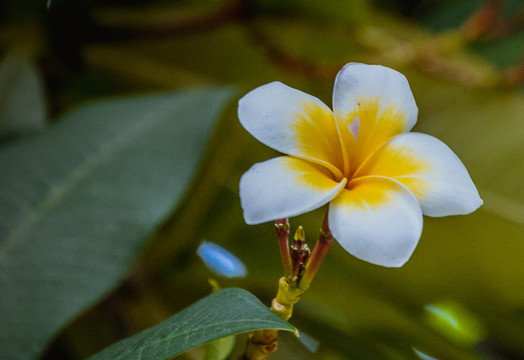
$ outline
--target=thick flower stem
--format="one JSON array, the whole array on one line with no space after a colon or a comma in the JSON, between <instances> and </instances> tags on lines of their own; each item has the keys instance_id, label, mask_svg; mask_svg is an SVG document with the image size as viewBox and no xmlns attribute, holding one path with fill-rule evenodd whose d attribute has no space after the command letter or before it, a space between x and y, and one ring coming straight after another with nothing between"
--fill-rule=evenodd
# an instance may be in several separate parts
<instances>
[{"instance_id":1,"label":"thick flower stem","mask_svg":"<svg viewBox=\"0 0 524 360\"><path fill-rule=\"evenodd\" d=\"M238 360L265 360L272 353L277 349L278 344L277 340L278 330L258 330L249 336L244 354L240 356Z\"/></svg>"},{"instance_id":2,"label":"thick flower stem","mask_svg":"<svg viewBox=\"0 0 524 360\"><path fill-rule=\"evenodd\" d=\"M281 254L286 272L286 276L279 279L277 296L272 300L271 310L280 317L286 321L290 319L293 313L293 307L300 299L309 287L323 260L326 254L334 240L329 229L328 218L326 213L317 243L310 257L298 257L294 258L290 255L288 242L289 232L289 224L286 218L275 222L277 231L276 231L279 242ZM244 353L238 360L264 360L277 349L278 345L277 336L279 331L270 329L268 330L259 330L250 335L247 341L246 349ZM307 248L304 242L305 238L302 227L299 227L295 236L295 245L298 242ZM299 261L301 266L306 268L303 275L294 273L292 270L294 266L293 261ZM308 262L305 264L301 261L303 260ZM303 249L294 250L299 252ZM284 243L286 248L283 248Z\"/></svg>"},{"instance_id":3,"label":"thick flower stem","mask_svg":"<svg viewBox=\"0 0 524 360\"><path fill-rule=\"evenodd\" d=\"M247 342L246 350L239 360L264 360L277 349L278 343L277 338L278 330L268 329L270 330L259 330L250 335ZM306 290L296 287L296 284L290 284L285 276L279 279L279 287L276 297L272 300L271 310L285 320L291 318L293 311L293 307L299 300L301 296Z\"/></svg>"}]
</instances>

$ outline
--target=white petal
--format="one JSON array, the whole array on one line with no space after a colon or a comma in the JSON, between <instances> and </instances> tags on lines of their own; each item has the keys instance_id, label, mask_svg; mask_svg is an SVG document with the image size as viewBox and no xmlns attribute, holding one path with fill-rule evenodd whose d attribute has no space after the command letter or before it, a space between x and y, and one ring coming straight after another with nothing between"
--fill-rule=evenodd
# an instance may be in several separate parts
<instances>
[{"instance_id":1,"label":"white petal","mask_svg":"<svg viewBox=\"0 0 524 360\"><path fill-rule=\"evenodd\" d=\"M429 135L418 133L406 133L395 137L376 152L373 157L369 159L359 171L357 175L377 175L390 177L406 185L415 195L419 201L424 214L431 216L445 216L471 213L481 206L483 202L465 167L457 156L441 141Z\"/></svg>"},{"instance_id":2,"label":"white petal","mask_svg":"<svg viewBox=\"0 0 524 360\"><path fill-rule=\"evenodd\" d=\"M415 101L408 82L404 75L392 69L378 65L371 65L356 63L348 63L339 72L336 77L333 97L334 111L337 117L348 113L358 108L359 99L366 98L380 99L380 108L383 110L390 106L397 108L406 116L405 123L403 124L405 131L409 131L416 123L418 111Z\"/></svg>"},{"instance_id":3,"label":"white petal","mask_svg":"<svg viewBox=\"0 0 524 360\"><path fill-rule=\"evenodd\" d=\"M350 169L356 167L388 139L398 134L409 131L416 123L418 110L407 80L403 75L396 71L379 65L370 65L355 63L350 63L340 70L335 81L333 99L334 113L343 141L346 145L348 155L351 160ZM359 119L359 134L355 147L353 141L346 129L355 127L353 119Z\"/></svg>"},{"instance_id":4,"label":"white petal","mask_svg":"<svg viewBox=\"0 0 524 360\"><path fill-rule=\"evenodd\" d=\"M312 161L326 167L340 179L342 179L342 173L339 169L343 166L341 148L336 124L331 110L323 103L319 99L287 86L279 82L273 82L256 88L240 99L238 109L239 120L246 130L265 145L284 153Z\"/></svg>"},{"instance_id":5,"label":"white petal","mask_svg":"<svg viewBox=\"0 0 524 360\"><path fill-rule=\"evenodd\" d=\"M289 156L283 156L260 163L255 164L243 175L240 181L240 197L246 223L251 224L256 224L283 218L292 217L315 209L329 202L346 184L346 179L336 183L332 178L332 174L323 167Z\"/></svg>"},{"instance_id":6,"label":"white petal","mask_svg":"<svg viewBox=\"0 0 524 360\"><path fill-rule=\"evenodd\" d=\"M330 203L329 214L329 227L336 240L350 253L358 258L374 264L389 267L400 267L409 259L417 244L422 232L422 212L415 196L403 185L391 179L379 177L368 177L350 181L349 190L345 189Z\"/></svg>"}]
</instances>

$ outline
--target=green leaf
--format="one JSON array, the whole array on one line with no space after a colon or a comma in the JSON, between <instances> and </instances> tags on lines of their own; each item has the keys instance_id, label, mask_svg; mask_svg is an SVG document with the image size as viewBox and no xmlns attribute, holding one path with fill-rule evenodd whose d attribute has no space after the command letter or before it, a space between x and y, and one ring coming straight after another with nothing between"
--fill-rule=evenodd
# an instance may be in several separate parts
<instances>
[{"instance_id":1,"label":"green leaf","mask_svg":"<svg viewBox=\"0 0 524 360\"><path fill-rule=\"evenodd\" d=\"M146 359L169 359L194 347L222 337L260 329L275 329L291 331L296 333L296 329L273 313L258 300L255 296L244 290L236 288L229 288L218 291L199 301L165 321L151 328L115 344L90 358L90 360Z\"/></svg>"},{"instance_id":2,"label":"green leaf","mask_svg":"<svg viewBox=\"0 0 524 360\"><path fill-rule=\"evenodd\" d=\"M236 337L234 336L228 336L223 338L217 339L206 344L204 349L205 353L204 360L226 360L232 352L234 348Z\"/></svg>"},{"instance_id":3,"label":"green leaf","mask_svg":"<svg viewBox=\"0 0 524 360\"><path fill-rule=\"evenodd\" d=\"M196 171L212 125L231 92L222 88L136 97L98 102L83 106L65 116L51 130L6 146L0 154L0 273L0 350L4 358L28 359L37 357L56 333L70 320L110 291L125 275L145 240L181 199Z\"/></svg>"},{"instance_id":4,"label":"green leaf","mask_svg":"<svg viewBox=\"0 0 524 360\"><path fill-rule=\"evenodd\" d=\"M46 110L44 92L43 86L41 78L33 61L29 56L21 52L11 52L6 55L0 64L0 137L6 137L24 132L40 130L44 127L46 120Z\"/></svg>"}]
</instances>

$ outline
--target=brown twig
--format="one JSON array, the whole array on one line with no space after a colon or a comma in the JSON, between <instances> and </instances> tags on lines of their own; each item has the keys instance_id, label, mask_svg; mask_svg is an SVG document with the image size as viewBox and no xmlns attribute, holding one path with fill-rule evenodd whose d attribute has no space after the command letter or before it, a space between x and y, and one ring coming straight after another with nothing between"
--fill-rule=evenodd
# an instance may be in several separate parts
<instances>
[{"instance_id":1,"label":"brown twig","mask_svg":"<svg viewBox=\"0 0 524 360\"><path fill-rule=\"evenodd\" d=\"M329 80L333 79L344 63L330 65L318 63L305 58L295 57L291 55L272 42L255 24L251 23L245 29L253 41L267 56L272 62L285 71L298 74L305 74L309 77L313 77L320 80Z\"/></svg>"},{"instance_id":2,"label":"brown twig","mask_svg":"<svg viewBox=\"0 0 524 360\"><path fill-rule=\"evenodd\" d=\"M491 30L496 24L502 9L505 3L505 0L490 0L470 17L461 27L459 31L467 41L472 41L477 39Z\"/></svg>"},{"instance_id":3,"label":"brown twig","mask_svg":"<svg viewBox=\"0 0 524 360\"><path fill-rule=\"evenodd\" d=\"M123 24L118 24L110 22L104 23L99 22L101 36L99 36L101 40L104 40L117 38L163 36L170 36L174 34L187 33L193 33L201 31L207 31L221 26L237 18L248 17L253 8L253 0L227 0L215 10L205 11L197 15L190 16L183 18L176 18L171 21L155 22L139 25L135 23Z\"/></svg>"},{"instance_id":4,"label":"brown twig","mask_svg":"<svg viewBox=\"0 0 524 360\"><path fill-rule=\"evenodd\" d=\"M491 39L507 37L517 33L524 30L524 9L517 12L511 17L503 21L499 21L494 27L487 35Z\"/></svg>"}]
</instances>

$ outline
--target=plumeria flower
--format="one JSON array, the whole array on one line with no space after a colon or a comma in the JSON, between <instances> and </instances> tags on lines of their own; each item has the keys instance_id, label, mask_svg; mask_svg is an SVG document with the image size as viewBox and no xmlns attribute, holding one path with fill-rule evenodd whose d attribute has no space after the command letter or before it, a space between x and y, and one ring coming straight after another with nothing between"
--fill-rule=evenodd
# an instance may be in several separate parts
<instances>
[{"instance_id":1,"label":"plumeria flower","mask_svg":"<svg viewBox=\"0 0 524 360\"><path fill-rule=\"evenodd\" d=\"M416 123L418 110L406 78L397 71L382 66L351 63L343 67L336 77L333 95L333 111L318 99L278 82L274 82L258 87L239 100L238 115L241 123L253 136L266 145L287 155L256 164L242 176L240 183L240 196L245 220L249 225L295 216L315 209L329 203L328 223L333 236L348 252L365 261L388 267L400 267L409 259L417 244L422 232L423 214L435 217L471 213L483 203L463 163L445 144L431 136L410 131Z\"/></svg>"}]
</instances>

